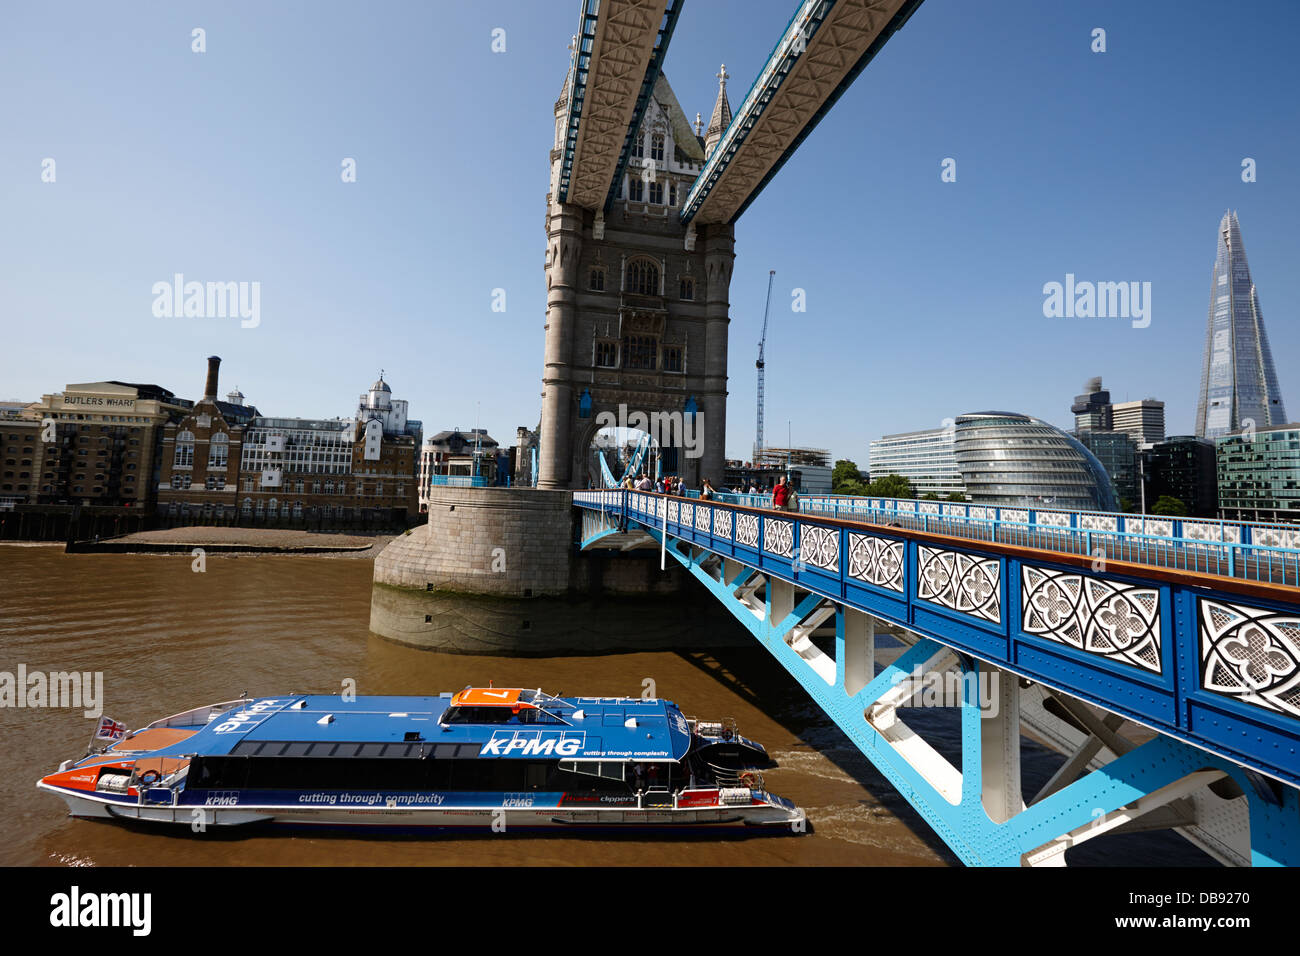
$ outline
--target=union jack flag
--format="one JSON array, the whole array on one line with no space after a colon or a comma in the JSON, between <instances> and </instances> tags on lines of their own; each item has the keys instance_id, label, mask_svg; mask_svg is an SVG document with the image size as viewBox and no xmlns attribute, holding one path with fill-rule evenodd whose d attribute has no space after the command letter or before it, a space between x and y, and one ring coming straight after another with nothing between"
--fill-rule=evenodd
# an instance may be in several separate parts
<instances>
[{"instance_id":1,"label":"union jack flag","mask_svg":"<svg viewBox=\"0 0 1300 956\"><path fill-rule=\"evenodd\" d=\"M95 741L117 741L122 739L127 731L126 725L106 716L101 719L94 737Z\"/></svg>"}]
</instances>

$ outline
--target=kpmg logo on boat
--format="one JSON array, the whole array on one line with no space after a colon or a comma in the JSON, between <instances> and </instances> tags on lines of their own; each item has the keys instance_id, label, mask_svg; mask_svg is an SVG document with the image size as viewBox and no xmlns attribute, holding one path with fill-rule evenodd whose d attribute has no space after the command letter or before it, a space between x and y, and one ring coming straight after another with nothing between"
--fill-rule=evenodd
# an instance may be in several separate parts
<instances>
[{"instance_id":1,"label":"kpmg logo on boat","mask_svg":"<svg viewBox=\"0 0 1300 956\"><path fill-rule=\"evenodd\" d=\"M532 734L507 731L496 731L490 740L484 744L480 751L480 756L508 756L515 754L522 756L576 756L585 746L585 732L536 732Z\"/></svg>"},{"instance_id":2,"label":"kpmg logo on boat","mask_svg":"<svg viewBox=\"0 0 1300 956\"><path fill-rule=\"evenodd\" d=\"M214 733L220 734L233 733L242 733L251 729L272 712L290 703L294 699L268 699L260 700L227 717L218 725L214 729Z\"/></svg>"}]
</instances>

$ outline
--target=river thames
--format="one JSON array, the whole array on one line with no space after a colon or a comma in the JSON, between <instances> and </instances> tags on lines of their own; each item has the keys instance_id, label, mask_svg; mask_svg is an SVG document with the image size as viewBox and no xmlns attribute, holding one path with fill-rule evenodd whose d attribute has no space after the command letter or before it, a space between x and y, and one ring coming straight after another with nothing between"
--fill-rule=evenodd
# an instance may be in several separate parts
<instances>
[{"instance_id":1,"label":"river thames","mask_svg":"<svg viewBox=\"0 0 1300 956\"><path fill-rule=\"evenodd\" d=\"M190 555L66 555L57 547L0 546L0 671L103 673L103 712L135 728L168 714L242 694L339 693L351 679L358 694L434 694L474 684L539 687L551 693L638 696L649 686L693 716L736 718L742 731L765 745L778 764L765 774L770 789L806 809L811 831L799 836L584 837L493 834L409 838L226 831L192 834L185 828L160 830L70 819L62 800L36 790L35 781L65 759L82 755L95 723L76 708L0 708L2 833L0 863L6 865L726 865L955 865L956 859L910 807L762 647L519 658L449 654L401 646L369 633L372 561L308 556L208 555L203 573L192 571ZM1193 865L1208 860L1177 837L1168 835L1094 840L1070 859L1080 864ZM1047 777L1060 759L1033 748L1025 757L1026 790ZM908 720L941 720L939 713L916 710Z\"/></svg>"}]
</instances>

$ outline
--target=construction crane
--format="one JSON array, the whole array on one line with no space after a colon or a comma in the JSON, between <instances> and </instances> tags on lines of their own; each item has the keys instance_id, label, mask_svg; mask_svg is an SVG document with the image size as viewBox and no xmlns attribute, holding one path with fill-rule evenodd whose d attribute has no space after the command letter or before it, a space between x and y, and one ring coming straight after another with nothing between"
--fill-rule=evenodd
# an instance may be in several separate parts
<instances>
[{"instance_id":1,"label":"construction crane","mask_svg":"<svg viewBox=\"0 0 1300 956\"><path fill-rule=\"evenodd\" d=\"M757 465L759 455L764 447L764 398L765 364L764 352L773 279L775 274L774 270L770 270L762 331L759 344L758 358L756 362L757 376L757 415L756 436L753 455L754 464Z\"/></svg>"}]
</instances>

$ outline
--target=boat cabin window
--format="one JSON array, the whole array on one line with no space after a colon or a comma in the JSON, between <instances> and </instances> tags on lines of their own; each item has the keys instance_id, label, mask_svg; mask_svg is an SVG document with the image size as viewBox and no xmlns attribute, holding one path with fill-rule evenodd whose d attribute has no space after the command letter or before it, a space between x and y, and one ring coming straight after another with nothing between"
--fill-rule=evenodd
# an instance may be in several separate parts
<instances>
[{"instance_id":1,"label":"boat cabin window","mask_svg":"<svg viewBox=\"0 0 1300 956\"><path fill-rule=\"evenodd\" d=\"M244 740L231 749L231 756L282 757L375 757L397 758L419 757L429 750L430 744L417 742L296 742ZM475 755L478 748L476 744L474 749Z\"/></svg>"},{"instance_id":2,"label":"boat cabin window","mask_svg":"<svg viewBox=\"0 0 1300 956\"><path fill-rule=\"evenodd\" d=\"M629 793L622 763L614 762L473 758L460 752L465 745L438 745L458 748L456 756L396 759L357 757L341 761L332 757L197 756L192 759L187 786L192 789L341 790L477 791L482 792L547 791Z\"/></svg>"},{"instance_id":3,"label":"boat cabin window","mask_svg":"<svg viewBox=\"0 0 1300 956\"><path fill-rule=\"evenodd\" d=\"M620 781L625 779L624 773L625 767L624 762L562 760L559 764L560 770L582 775L600 777Z\"/></svg>"},{"instance_id":4,"label":"boat cabin window","mask_svg":"<svg viewBox=\"0 0 1300 956\"><path fill-rule=\"evenodd\" d=\"M454 706L447 709L442 718L442 723L453 724L464 723L483 724L508 723L514 715L509 707L501 706Z\"/></svg>"}]
</instances>

